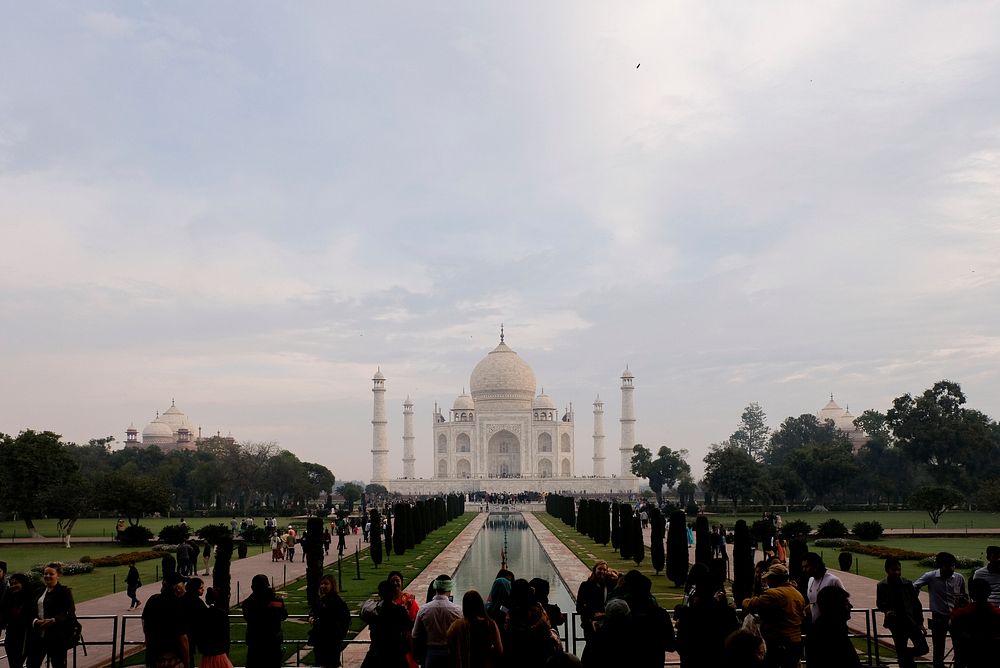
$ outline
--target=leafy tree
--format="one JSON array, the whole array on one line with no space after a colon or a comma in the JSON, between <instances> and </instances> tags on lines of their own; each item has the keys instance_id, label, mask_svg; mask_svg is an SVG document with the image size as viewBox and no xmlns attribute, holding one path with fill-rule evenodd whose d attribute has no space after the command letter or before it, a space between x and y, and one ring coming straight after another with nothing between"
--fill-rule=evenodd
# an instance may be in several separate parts
<instances>
[{"instance_id":1,"label":"leafy tree","mask_svg":"<svg viewBox=\"0 0 1000 668\"><path fill-rule=\"evenodd\" d=\"M941 380L915 398L909 394L894 399L892 408L886 414L887 422L902 451L913 461L926 464L931 476L939 486L962 486L975 476L974 468L990 458L993 447L991 422L984 414L964 407L966 397L957 383Z\"/></svg>"},{"instance_id":2,"label":"leafy tree","mask_svg":"<svg viewBox=\"0 0 1000 668\"><path fill-rule=\"evenodd\" d=\"M836 428L832 421L820 422L816 416L811 414L804 414L797 417L788 417L772 435L764 460L769 466L780 466L794 461L803 447L811 444L816 445L849 444L847 436Z\"/></svg>"},{"instance_id":3,"label":"leafy tree","mask_svg":"<svg viewBox=\"0 0 1000 668\"><path fill-rule=\"evenodd\" d=\"M766 414L758 403L752 402L744 409L739 426L729 439L730 444L741 449L756 461L761 461L765 452L770 434L770 429L766 424Z\"/></svg>"},{"instance_id":4,"label":"leafy tree","mask_svg":"<svg viewBox=\"0 0 1000 668\"><path fill-rule=\"evenodd\" d=\"M379 497L384 498L389 495L387 488L383 485L376 483L369 483L365 488L365 494L370 497Z\"/></svg>"},{"instance_id":5,"label":"leafy tree","mask_svg":"<svg viewBox=\"0 0 1000 668\"><path fill-rule=\"evenodd\" d=\"M761 466L742 449L727 445L715 445L705 457L705 473L704 482L714 493L730 499L733 504L734 513L736 513L740 501L749 498L755 485L762 475Z\"/></svg>"},{"instance_id":6,"label":"leafy tree","mask_svg":"<svg viewBox=\"0 0 1000 668\"><path fill-rule=\"evenodd\" d=\"M126 518L131 525L137 525L143 516L158 512L166 514L170 504L170 491L162 481L150 475L130 475L119 471L105 475L95 491L95 504L99 509L116 513Z\"/></svg>"},{"instance_id":7,"label":"leafy tree","mask_svg":"<svg viewBox=\"0 0 1000 668\"><path fill-rule=\"evenodd\" d=\"M651 489L656 495L658 505L662 503L662 490L663 486L673 487L681 475L686 474L690 475L690 467L684 459L688 455L686 450L673 451L664 445L657 451L657 456L654 460L649 450L640 444L636 444L633 449L633 455L631 461L631 471L635 475L649 480Z\"/></svg>"},{"instance_id":8,"label":"leafy tree","mask_svg":"<svg viewBox=\"0 0 1000 668\"><path fill-rule=\"evenodd\" d=\"M349 512L353 510L354 503L359 501L363 492L363 488L358 483L349 482L343 484L336 488L336 490L344 499L347 505L347 509Z\"/></svg>"},{"instance_id":9,"label":"leafy tree","mask_svg":"<svg viewBox=\"0 0 1000 668\"><path fill-rule=\"evenodd\" d=\"M60 441L61 437L51 431L37 432L28 429L14 438L0 434L0 507L6 511L20 514L30 534L35 537L41 536L34 525L33 519L49 515L54 504L59 503L60 514L69 515L65 504L68 500L64 498L57 500L64 486L70 492L82 489L78 476L78 466Z\"/></svg>"},{"instance_id":10,"label":"leafy tree","mask_svg":"<svg viewBox=\"0 0 1000 668\"><path fill-rule=\"evenodd\" d=\"M810 444L803 447L795 458L789 462L790 466L810 489L817 503L824 503L831 493L838 488L842 488L859 471L852 455L850 443Z\"/></svg>"},{"instance_id":11,"label":"leafy tree","mask_svg":"<svg viewBox=\"0 0 1000 668\"><path fill-rule=\"evenodd\" d=\"M686 506L694 502L696 493L698 488L696 484L689 473L681 475L678 479L677 492L680 506Z\"/></svg>"},{"instance_id":12,"label":"leafy tree","mask_svg":"<svg viewBox=\"0 0 1000 668\"><path fill-rule=\"evenodd\" d=\"M935 525L937 525L941 515L962 502L964 497L953 488L937 485L926 485L918 488L911 497L910 502L912 507L921 509L926 511Z\"/></svg>"}]
</instances>

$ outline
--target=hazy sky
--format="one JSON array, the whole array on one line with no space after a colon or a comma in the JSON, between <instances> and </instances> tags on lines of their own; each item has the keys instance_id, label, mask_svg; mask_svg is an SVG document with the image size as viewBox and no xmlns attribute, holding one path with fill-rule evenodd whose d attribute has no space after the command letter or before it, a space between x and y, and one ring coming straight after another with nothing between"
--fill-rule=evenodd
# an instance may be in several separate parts
<instances>
[{"instance_id":1,"label":"hazy sky","mask_svg":"<svg viewBox=\"0 0 1000 668\"><path fill-rule=\"evenodd\" d=\"M489 3L3 2L0 17L0 432L48 428L76 441L140 429L175 400L195 425L245 440L275 441L303 459L327 464L341 479L371 477L371 377L379 364L387 377L392 474L401 474L402 402L408 393L416 405L417 475L430 475L431 411L435 400L449 408L478 360L496 344L499 325L559 406L576 405L577 474L591 473L592 401L605 399L610 469L617 460L620 374L627 363L635 375L638 441L689 449L696 471L708 446L729 436L747 402L761 402L771 422L822 408L831 392L856 415L945 378L960 382L974 407L1000 417L1000 4L967 2L605 3L601 2Z\"/></svg>"}]
</instances>

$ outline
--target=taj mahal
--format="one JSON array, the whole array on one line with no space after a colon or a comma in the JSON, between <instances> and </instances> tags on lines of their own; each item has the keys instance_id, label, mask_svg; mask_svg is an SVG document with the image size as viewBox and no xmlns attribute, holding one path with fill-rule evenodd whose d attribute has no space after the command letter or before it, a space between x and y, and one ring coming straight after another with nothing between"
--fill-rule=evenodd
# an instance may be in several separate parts
<instances>
[{"instance_id":1,"label":"taj mahal","mask_svg":"<svg viewBox=\"0 0 1000 668\"><path fill-rule=\"evenodd\" d=\"M373 483L381 484L391 491L403 494L434 494L450 492L554 492L625 493L637 491L640 480L630 473L632 450L635 444L634 375L626 368L621 377L621 433L618 464L609 476L606 470L604 420L604 405L598 395L593 404L593 476L575 477L576 455L575 415L571 404L561 412L543 389L537 394L536 377L531 367L505 343L502 327L499 344L476 365L470 377L467 393L463 390L446 414L436 403L432 415L432 436L433 478L416 479L413 424L414 406L409 397L403 402L402 478L388 477L390 450L387 439L387 416L385 404L386 378L380 368L373 376L374 413L373 418Z\"/></svg>"}]
</instances>

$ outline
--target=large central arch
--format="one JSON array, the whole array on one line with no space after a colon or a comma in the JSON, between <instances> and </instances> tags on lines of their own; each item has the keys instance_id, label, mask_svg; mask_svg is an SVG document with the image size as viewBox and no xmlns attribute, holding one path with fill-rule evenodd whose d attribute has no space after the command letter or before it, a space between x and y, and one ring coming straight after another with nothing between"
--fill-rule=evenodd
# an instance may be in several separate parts
<instances>
[{"instance_id":1,"label":"large central arch","mask_svg":"<svg viewBox=\"0 0 1000 668\"><path fill-rule=\"evenodd\" d=\"M489 476L502 478L515 477L521 475L520 441L514 434L506 430L500 430L489 439L487 450L487 472Z\"/></svg>"}]
</instances>

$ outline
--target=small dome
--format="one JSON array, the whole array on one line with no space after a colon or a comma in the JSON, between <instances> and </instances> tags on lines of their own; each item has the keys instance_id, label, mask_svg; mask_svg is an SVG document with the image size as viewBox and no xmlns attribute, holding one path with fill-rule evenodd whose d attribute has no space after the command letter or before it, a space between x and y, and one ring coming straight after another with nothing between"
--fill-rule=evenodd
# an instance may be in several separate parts
<instances>
[{"instance_id":1,"label":"small dome","mask_svg":"<svg viewBox=\"0 0 1000 668\"><path fill-rule=\"evenodd\" d=\"M173 439L173 431L169 425L162 421L162 418L158 418L147 425L142 431L143 440L164 438Z\"/></svg>"},{"instance_id":2,"label":"small dome","mask_svg":"<svg viewBox=\"0 0 1000 668\"><path fill-rule=\"evenodd\" d=\"M473 400L463 389L463 393L456 398L453 406L453 410L475 410L475 405Z\"/></svg>"},{"instance_id":3,"label":"small dome","mask_svg":"<svg viewBox=\"0 0 1000 668\"><path fill-rule=\"evenodd\" d=\"M171 405L157 420L166 424L171 430L172 434L179 432L180 428L184 428L191 432L195 430L185 414L179 410L173 402Z\"/></svg>"},{"instance_id":4,"label":"small dome","mask_svg":"<svg viewBox=\"0 0 1000 668\"><path fill-rule=\"evenodd\" d=\"M470 381L471 396L474 400L487 399L512 399L529 401L535 397L536 382L533 370L519 355L502 342L476 365L472 373Z\"/></svg>"},{"instance_id":5,"label":"small dome","mask_svg":"<svg viewBox=\"0 0 1000 668\"><path fill-rule=\"evenodd\" d=\"M543 389L542 393L533 399L532 406L533 409L555 409L555 405L553 401L549 396L545 394Z\"/></svg>"},{"instance_id":6,"label":"small dome","mask_svg":"<svg viewBox=\"0 0 1000 668\"><path fill-rule=\"evenodd\" d=\"M832 394L830 400L820 411L817 416L821 424L827 420L831 420L836 423L841 420L844 414L844 410L835 402Z\"/></svg>"},{"instance_id":7,"label":"small dome","mask_svg":"<svg viewBox=\"0 0 1000 668\"><path fill-rule=\"evenodd\" d=\"M373 380L385 380L385 377L381 371L379 366L373 378Z\"/></svg>"},{"instance_id":8,"label":"small dome","mask_svg":"<svg viewBox=\"0 0 1000 668\"><path fill-rule=\"evenodd\" d=\"M634 378L634 376L627 367L626 368L623 372L621 378Z\"/></svg>"}]
</instances>

